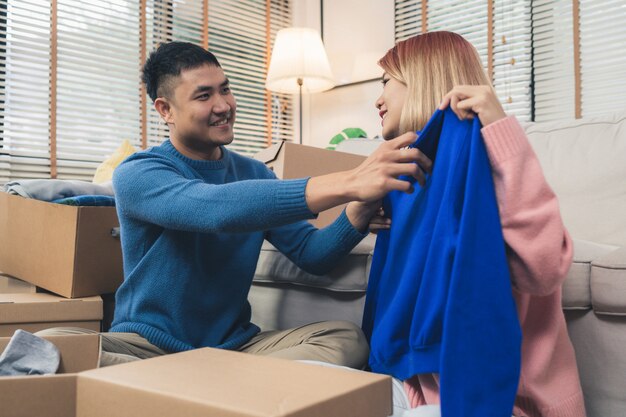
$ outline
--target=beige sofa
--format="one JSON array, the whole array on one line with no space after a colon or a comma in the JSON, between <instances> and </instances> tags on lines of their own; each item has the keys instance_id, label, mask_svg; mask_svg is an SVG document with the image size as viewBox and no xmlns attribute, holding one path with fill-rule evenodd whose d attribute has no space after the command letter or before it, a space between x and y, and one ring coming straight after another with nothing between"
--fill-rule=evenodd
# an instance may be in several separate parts
<instances>
[{"instance_id":1,"label":"beige sofa","mask_svg":"<svg viewBox=\"0 0 626 417\"><path fill-rule=\"evenodd\" d=\"M563 305L571 338L575 348L589 417L626 417L626 111L617 114L574 121L526 124L525 129L542 165L546 177L558 196L564 221L574 241L574 261L563 287ZM253 310L253 320L264 329L281 329L319 320L344 319L360 324L375 237L371 236L358 245L343 264L326 276L313 276L300 270L267 243L263 247L250 297ZM341 143L337 150L366 154L376 147L374 142L361 141Z\"/></svg>"}]
</instances>

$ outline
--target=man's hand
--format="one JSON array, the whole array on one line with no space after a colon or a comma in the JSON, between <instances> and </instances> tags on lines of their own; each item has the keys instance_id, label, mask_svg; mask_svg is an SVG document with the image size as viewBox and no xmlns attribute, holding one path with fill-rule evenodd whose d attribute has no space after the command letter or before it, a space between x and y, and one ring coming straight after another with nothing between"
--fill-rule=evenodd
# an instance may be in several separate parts
<instances>
[{"instance_id":1,"label":"man's hand","mask_svg":"<svg viewBox=\"0 0 626 417\"><path fill-rule=\"evenodd\" d=\"M355 169L311 178L308 182L305 193L308 206L312 212L318 213L332 207L351 201L366 203L378 202L388 193L395 190L410 193L414 190L410 182L398 179L399 176L412 176L423 186L425 182L425 173L430 173L432 169L432 161L417 149L411 149L405 148L414 142L418 136L414 133L410 132L381 144L377 150ZM373 212L379 207L379 202Z\"/></svg>"},{"instance_id":2,"label":"man's hand","mask_svg":"<svg viewBox=\"0 0 626 417\"><path fill-rule=\"evenodd\" d=\"M383 200L380 200L372 203L354 202L349 203L346 208L346 214L353 227L361 232L364 232L368 230L374 233L382 229L388 229L391 222L390 219L384 218L384 213L381 205Z\"/></svg>"},{"instance_id":3,"label":"man's hand","mask_svg":"<svg viewBox=\"0 0 626 417\"><path fill-rule=\"evenodd\" d=\"M417 135L411 131L384 143L359 166L350 172L355 201L372 202L379 200L392 190L410 193L414 190L410 182L397 179L401 175L414 177L421 186L425 184L425 174L432 171L432 161L425 156L420 150L405 148L416 140Z\"/></svg>"}]
</instances>

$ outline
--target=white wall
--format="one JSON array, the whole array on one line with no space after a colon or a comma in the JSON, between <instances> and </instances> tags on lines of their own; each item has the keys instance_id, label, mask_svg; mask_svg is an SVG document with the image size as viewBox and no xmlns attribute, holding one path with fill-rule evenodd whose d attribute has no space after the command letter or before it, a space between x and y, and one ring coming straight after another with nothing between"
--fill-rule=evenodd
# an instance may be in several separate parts
<instances>
[{"instance_id":1,"label":"white wall","mask_svg":"<svg viewBox=\"0 0 626 417\"><path fill-rule=\"evenodd\" d=\"M333 136L348 127L358 127L366 131L371 139L380 133L380 119L374 103L382 90L382 86L378 79L366 83L337 87L326 92L307 95L303 96L303 143L310 146L325 147ZM326 17L331 12L338 12L325 19L325 41L332 41L332 45L326 45L330 52L329 57L333 66L333 55L345 48L346 56L353 55L355 62L358 58L354 49L367 45L373 49L375 57L370 57L374 62L393 46L394 39L393 28L393 2L386 0L325 0L324 4ZM320 8L320 0L293 0L294 27L308 27L320 30L321 17ZM378 77L383 73L374 68L374 76ZM337 74L343 78L339 82L346 82L345 73ZM372 75L372 65L368 64L367 71ZM295 120L296 132L298 120ZM344 40L338 44L338 39Z\"/></svg>"}]
</instances>

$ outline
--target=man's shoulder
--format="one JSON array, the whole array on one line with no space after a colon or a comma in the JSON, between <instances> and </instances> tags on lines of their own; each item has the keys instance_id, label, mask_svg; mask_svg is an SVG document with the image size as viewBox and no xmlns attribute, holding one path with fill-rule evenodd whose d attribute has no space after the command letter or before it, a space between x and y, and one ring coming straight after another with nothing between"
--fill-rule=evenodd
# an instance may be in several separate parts
<instances>
[{"instance_id":1,"label":"man's shoulder","mask_svg":"<svg viewBox=\"0 0 626 417\"><path fill-rule=\"evenodd\" d=\"M231 162L234 166L240 169L245 169L251 173L255 174L257 178L261 179L274 178L275 177L271 170L262 162L256 159L235 152L229 149L229 151Z\"/></svg>"},{"instance_id":2,"label":"man's shoulder","mask_svg":"<svg viewBox=\"0 0 626 417\"><path fill-rule=\"evenodd\" d=\"M182 167L184 164L170 153L165 150L160 146L154 146L147 149L132 154L121 163L116 170L128 170L133 171L139 169L139 167L145 167L149 165L166 165L170 167Z\"/></svg>"}]
</instances>

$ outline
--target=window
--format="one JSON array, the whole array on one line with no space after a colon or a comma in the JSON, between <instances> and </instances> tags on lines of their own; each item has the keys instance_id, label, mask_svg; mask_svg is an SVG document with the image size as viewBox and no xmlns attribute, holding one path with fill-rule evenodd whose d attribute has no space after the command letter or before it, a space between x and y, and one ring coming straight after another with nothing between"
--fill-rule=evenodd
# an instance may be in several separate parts
<instances>
[{"instance_id":1,"label":"window","mask_svg":"<svg viewBox=\"0 0 626 417\"><path fill-rule=\"evenodd\" d=\"M0 134L0 184L12 179L33 178L90 179L97 165L126 138L137 147L157 145L167 137L167 131L140 85L140 68L148 54L161 42L175 40L189 41L208 47L217 56L229 77L238 102L238 113L233 150L252 154L270 142L293 137L291 97L266 93L264 82L271 44L277 30L291 25L291 8L288 0L114 0L103 2L96 0L0 0Z\"/></svg>"},{"instance_id":2,"label":"window","mask_svg":"<svg viewBox=\"0 0 626 417\"><path fill-rule=\"evenodd\" d=\"M626 43L626 2L622 0L613 0L600 2L592 0L580 0L580 29L581 83L581 112L583 116L609 113L626 107L626 56L623 52L622 48Z\"/></svg>"},{"instance_id":3,"label":"window","mask_svg":"<svg viewBox=\"0 0 626 417\"><path fill-rule=\"evenodd\" d=\"M402 40L422 32L444 30L459 33L475 46L482 60L486 71L491 71L492 82L505 110L523 120L529 120L532 114L531 97L531 56L530 9L529 2L525 0L453 0L429 0L415 1L403 0L396 2L396 41ZM493 52L489 57L490 41ZM491 28L488 26L492 18Z\"/></svg>"},{"instance_id":4,"label":"window","mask_svg":"<svg viewBox=\"0 0 626 417\"><path fill-rule=\"evenodd\" d=\"M562 0L542 1L535 1L532 12L533 26L535 115L535 121L546 121L560 119L575 118L575 109L574 54L572 39L573 29L572 0Z\"/></svg>"},{"instance_id":5,"label":"window","mask_svg":"<svg viewBox=\"0 0 626 417\"><path fill-rule=\"evenodd\" d=\"M450 30L461 34L476 46L487 67L491 68L493 85L506 111L523 120L543 121L594 115L626 108L626 55L616 52L616 45L626 44L626 3L622 0L599 1L589 0L535 0L531 2L524 0L479 0L463 1L425 0L419 1L397 0L395 17L396 39L401 40L426 30ZM489 41L493 52L489 58Z\"/></svg>"}]
</instances>

